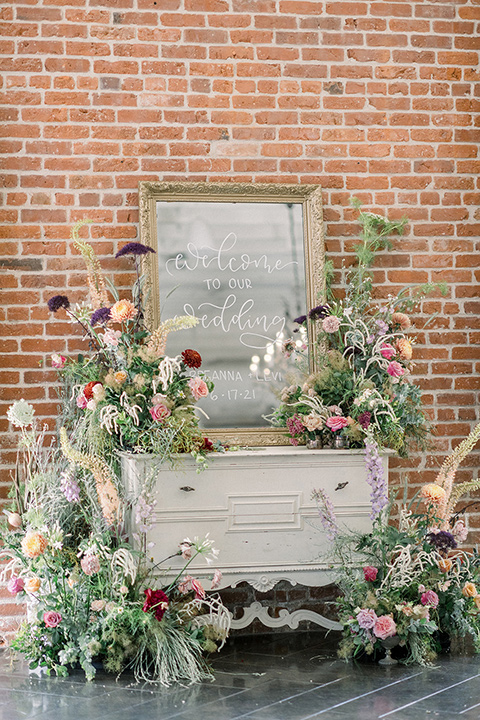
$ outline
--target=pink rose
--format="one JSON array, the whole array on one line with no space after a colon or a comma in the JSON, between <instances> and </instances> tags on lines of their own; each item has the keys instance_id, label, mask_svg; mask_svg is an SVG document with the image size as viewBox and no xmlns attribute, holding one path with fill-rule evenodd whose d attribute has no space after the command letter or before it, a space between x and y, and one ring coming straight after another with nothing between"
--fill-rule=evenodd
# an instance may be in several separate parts
<instances>
[{"instance_id":1,"label":"pink rose","mask_svg":"<svg viewBox=\"0 0 480 720\"><path fill-rule=\"evenodd\" d=\"M24 589L24 582L23 578L16 576L12 575L7 585L7 589L12 595L16 595Z\"/></svg>"},{"instance_id":2,"label":"pink rose","mask_svg":"<svg viewBox=\"0 0 480 720\"><path fill-rule=\"evenodd\" d=\"M51 357L52 368L61 369L65 366L66 358L58 354L53 354Z\"/></svg>"},{"instance_id":3,"label":"pink rose","mask_svg":"<svg viewBox=\"0 0 480 720\"><path fill-rule=\"evenodd\" d=\"M393 346L391 344L387 343L383 343L380 349L380 352L383 358L390 360L397 354L397 352Z\"/></svg>"},{"instance_id":4,"label":"pink rose","mask_svg":"<svg viewBox=\"0 0 480 720\"><path fill-rule=\"evenodd\" d=\"M103 339L104 343L113 347L117 347L119 343L119 340L121 336L121 331L109 329L103 333Z\"/></svg>"},{"instance_id":5,"label":"pink rose","mask_svg":"<svg viewBox=\"0 0 480 720\"><path fill-rule=\"evenodd\" d=\"M371 566L365 566L364 568L363 566L364 578L365 580L371 582L375 581L377 577L378 571L379 570L375 567Z\"/></svg>"},{"instance_id":6,"label":"pink rose","mask_svg":"<svg viewBox=\"0 0 480 720\"><path fill-rule=\"evenodd\" d=\"M87 407L88 401L83 392L78 395L78 396L76 400L77 407L81 409L85 409Z\"/></svg>"},{"instance_id":7,"label":"pink rose","mask_svg":"<svg viewBox=\"0 0 480 720\"><path fill-rule=\"evenodd\" d=\"M452 533L457 542L461 543L466 541L468 535L468 531L463 521L462 520L458 520L453 527Z\"/></svg>"},{"instance_id":8,"label":"pink rose","mask_svg":"<svg viewBox=\"0 0 480 720\"><path fill-rule=\"evenodd\" d=\"M399 362L395 361L391 361L393 362L390 362L387 368L387 373L393 377L398 378L396 377L400 377L405 373L404 369Z\"/></svg>"},{"instance_id":9,"label":"pink rose","mask_svg":"<svg viewBox=\"0 0 480 720\"><path fill-rule=\"evenodd\" d=\"M433 590L428 590L421 595L421 601L422 605L426 606L427 605L434 608L438 607L439 599L438 595Z\"/></svg>"},{"instance_id":10,"label":"pink rose","mask_svg":"<svg viewBox=\"0 0 480 720\"><path fill-rule=\"evenodd\" d=\"M194 377L196 378L191 378L188 382L190 389L195 400L199 400L199 399L208 395L209 391L207 386L204 380L199 377Z\"/></svg>"},{"instance_id":11,"label":"pink rose","mask_svg":"<svg viewBox=\"0 0 480 720\"><path fill-rule=\"evenodd\" d=\"M366 608L368 609L362 609L357 613L356 618L360 628L365 629L372 629L377 621L377 616L374 610Z\"/></svg>"},{"instance_id":12,"label":"pink rose","mask_svg":"<svg viewBox=\"0 0 480 720\"><path fill-rule=\"evenodd\" d=\"M342 429L348 425L348 420L344 417L333 416L326 419L326 423L327 427L328 427L334 432Z\"/></svg>"},{"instance_id":13,"label":"pink rose","mask_svg":"<svg viewBox=\"0 0 480 720\"><path fill-rule=\"evenodd\" d=\"M390 615L384 615L377 618L373 627L373 632L375 636L382 640L395 635L397 630L395 621L393 619Z\"/></svg>"},{"instance_id":14,"label":"pink rose","mask_svg":"<svg viewBox=\"0 0 480 720\"><path fill-rule=\"evenodd\" d=\"M163 421L167 419L171 414L171 410L164 405L160 403L160 404L155 405L149 409L151 416L154 421Z\"/></svg>"},{"instance_id":15,"label":"pink rose","mask_svg":"<svg viewBox=\"0 0 480 720\"><path fill-rule=\"evenodd\" d=\"M43 614L43 619L46 626L49 627L54 628L58 626L62 620L62 617L60 613L53 611L48 611Z\"/></svg>"}]
</instances>

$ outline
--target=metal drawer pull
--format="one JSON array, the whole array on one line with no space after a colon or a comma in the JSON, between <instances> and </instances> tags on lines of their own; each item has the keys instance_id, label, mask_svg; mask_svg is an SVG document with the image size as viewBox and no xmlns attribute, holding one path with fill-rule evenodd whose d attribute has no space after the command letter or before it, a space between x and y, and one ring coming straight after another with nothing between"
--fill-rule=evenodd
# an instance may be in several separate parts
<instances>
[{"instance_id":1,"label":"metal drawer pull","mask_svg":"<svg viewBox=\"0 0 480 720\"><path fill-rule=\"evenodd\" d=\"M195 491L195 488L188 486L182 486L184 487L180 487L179 489L186 492L190 492Z\"/></svg>"}]
</instances>

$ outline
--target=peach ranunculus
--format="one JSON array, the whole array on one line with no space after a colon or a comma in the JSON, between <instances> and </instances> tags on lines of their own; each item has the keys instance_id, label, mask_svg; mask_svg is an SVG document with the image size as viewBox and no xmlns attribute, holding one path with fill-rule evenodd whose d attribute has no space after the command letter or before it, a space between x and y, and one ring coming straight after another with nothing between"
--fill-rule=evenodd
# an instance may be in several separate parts
<instances>
[{"instance_id":1,"label":"peach ranunculus","mask_svg":"<svg viewBox=\"0 0 480 720\"><path fill-rule=\"evenodd\" d=\"M116 383L120 385L124 383L127 379L128 376L126 371L122 370L114 373L113 378L115 382Z\"/></svg>"},{"instance_id":2,"label":"peach ranunculus","mask_svg":"<svg viewBox=\"0 0 480 720\"><path fill-rule=\"evenodd\" d=\"M207 396L209 392L208 387L203 379L199 377L196 377L189 379L188 384L195 400L198 400L203 397Z\"/></svg>"},{"instance_id":3,"label":"peach ranunculus","mask_svg":"<svg viewBox=\"0 0 480 720\"><path fill-rule=\"evenodd\" d=\"M323 427L323 422L324 422L322 417L312 412L308 415L303 417L302 421L308 431L312 432Z\"/></svg>"},{"instance_id":4,"label":"peach ranunculus","mask_svg":"<svg viewBox=\"0 0 480 720\"><path fill-rule=\"evenodd\" d=\"M373 628L373 634L380 639L384 640L395 635L397 631L396 624L392 617L389 615L384 615L379 617L378 617Z\"/></svg>"},{"instance_id":5,"label":"peach ranunculus","mask_svg":"<svg viewBox=\"0 0 480 720\"><path fill-rule=\"evenodd\" d=\"M39 591L41 585L41 581L39 577L35 576L28 578L25 582L25 589L27 592L34 593Z\"/></svg>"},{"instance_id":6,"label":"peach ranunculus","mask_svg":"<svg viewBox=\"0 0 480 720\"><path fill-rule=\"evenodd\" d=\"M48 541L39 531L28 531L21 542L22 551L25 556L33 559L38 557L44 553L48 545Z\"/></svg>"},{"instance_id":7,"label":"peach ranunculus","mask_svg":"<svg viewBox=\"0 0 480 720\"><path fill-rule=\"evenodd\" d=\"M412 359L413 352L412 343L406 338L400 338L396 341L396 345L399 352L401 358L407 361Z\"/></svg>"},{"instance_id":8,"label":"peach ranunculus","mask_svg":"<svg viewBox=\"0 0 480 720\"><path fill-rule=\"evenodd\" d=\"M445 573L449 572L452 568L453 567L453 563L451 559L449 558L441 558L437 563L438 567L441 572Z\"/></svg>"},{"instance_id":9,"label":"peach ranunculus","mask_svg":"<svg viewBox=\"0 0 480 720\"><path fill-rule=\"evenodd\" d=\"M474 597L478 595L476 587L473 582L466 582L463 588L462 589L462 594L466 597Z\"/></svg>"},{"instance_id":10,"label":"peach ranunculus","mask_svg":"<svg viewBox=\"0 0 480 720\"><path fill-rule=\"evenodd\" d=\"M131 320L136 317L138 311L134 304L130 301L126 299L121 299L116 302L111 308L110 313L110 319L114 322L122 322L126 321Z\"/></svg>"},{"instance_id":11,"label":"peach ranunculus","mask_svg":"<svg viewBox=\"0 0 480 720\"><path fill-rule=\"evenodd\" d=\"M480 610L480 595L476 595L473 599L477 608Z\"/></svg>"},{"instance_id":12,"label":"peach ranunculus","mask_svg":"<svg viewBox=\"0 0 480 720\"><path fill-rule=\"evenodd\" d=\"M423 499L435 504L441 502L444 498L446 494L444 488L435 483L428 483L421 488L420 495Z\"/></svg>"}]
</instances>

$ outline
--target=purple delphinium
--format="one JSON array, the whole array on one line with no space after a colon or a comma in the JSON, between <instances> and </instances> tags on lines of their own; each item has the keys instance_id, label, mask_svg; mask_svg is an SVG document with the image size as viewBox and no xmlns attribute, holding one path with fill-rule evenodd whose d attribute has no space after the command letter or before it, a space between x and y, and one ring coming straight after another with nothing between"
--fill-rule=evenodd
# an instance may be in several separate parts
<instances>
[{"instance_id":1,"label":"purple delphinium","mask_svg":"<svg viewBox=\"0 0 480 720\"><path fill-rule=\"evenodd\" d=\"M313 491L312 497L316 501L322 526L329 540L333 543L338 533L338 527L333 504L325 490L322 488Z\"/></svg>"},{"instance_id":2,"label":"purple delphinium","mask_svg":"<svg viewBox=\"0 0 480 720\"><path fill-rule=\"evenodd\" d=\"M431 532L427 535L427 539L429 543L435 547L441 552L446 553L449 549L453 549L457 547L457 543L453 534L447 531L441 530L437 532Z\"/></svg>"},{"instance_id":3,"label":"purple delphinium","mask_svg":"<svg viewBox=\"0 0 480 720\"><path fill-rule=\"evenodd\" d=\"M70 308L70 303L67 296L60 295L56 295L49 299L47 303L48 307L51 312L55 313L62 307L66 309Z\"/></svg>"},{"instance_id":4,"label":"purple delphinium","mask_svg":"<svg viewBox=\"0 0 480 720\"><path fill-rule=\"evenodd\" d=\"M322 319L331 313L327 305L320 305L311 309L308 314L308 317L312 320Z\"/></svg>"},{"instance_id":5,"label":"purple delphinium","mask_svg":"<svg viewBox=\"0 0 480 720\"><path fill-rule=\"evenodd\" d=\"M383 335L387 333L389 328L388 324L385 321L381 320L376 320L375 322L378 328L378 335Z\"/></svg>"},{"instance_id":6,"label":"purple delphinium","mask_svg":"<svg viewBox=\"0 0 480 720\"><path fill-rule=\"evenodd\" d=\"M371 413L368 411L364 411L359 415L357 420L360 425L364 430L367 429L370 424L371 420Z\"/></svg>"},{"instance_id":7,"label":"purple delphinium","mask_svg":"<svg viewBox=\"0 0 480 720\"><path fill-rule=\"evenodd\" d=\"M111 308L105 307L101 307L94 311L91 317L90 323L93 328L96 324L100 324L105 325L110 318L111 314Z\"/></svg>"},{"instance_id":8,"label":"purple delphinium","mask_svg":"<svg viewBox=\"0 0 480 720\"><path fill-rule=\"evenodd\" d=\"M145 255L149 253L155 253L156 251L152 248L141 243L135 242L129 242L116 253L115 258L118 258L125 255L129 255L138 256Z\"/></svg>"},{"instance_id":9,"label":"purple delphinium","mask_svg":"<svg viewBox=\"0 0 480 720\"><path fill-rule=\"evenodd\" d=\"M78 502L80 497L80 488L74 479L72 471L67 470L61 474L60 485L61 489L65 496L67 500L71 503Z\"/></svg>"},{"instance_id":10,"label":"purple delphinium","mask_svg":"<svg viewBox=\"0 0 480 720\"><path fill-rule=\"evenodd\" d=\"M372 510L370 517L374 521L388 503L388 485L379 453L377 443L371 438L365 439L365 464L367 472L367 481L371 488L371 493L370 497Z\"/></svg>"}]
</instances>

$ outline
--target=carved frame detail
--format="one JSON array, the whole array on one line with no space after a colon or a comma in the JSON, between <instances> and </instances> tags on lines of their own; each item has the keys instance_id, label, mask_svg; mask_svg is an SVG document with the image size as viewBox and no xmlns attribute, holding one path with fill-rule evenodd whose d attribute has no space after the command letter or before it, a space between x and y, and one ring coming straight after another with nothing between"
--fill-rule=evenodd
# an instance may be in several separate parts
<instances>
[{"instance_id":1,"label":"carved frame detail","mask_svg":"<svg viewBox=\"0 0 480 720\"><path fill-rule=\"evenodd\" d=\"M304 230L304 249L306 289L308 305L312 307L322 302L325 296L325 275L324 270L325 256L322 195L321 186L310 184L276 184L181 182L162 182L140 181L139 186L139 218L141 242L157 250L156 219L156 204L157 200L200 202L217 202L298 203L302 204ZM248 428L217 428L208 430L208 436L234 445L249 446L272 446L289 444L284 433L275 428L263 427ZM159 279L155 257L150 254L143 257L143 269L145 277L145 296L151 299L146 309L146 321L150 328L156 328L160 322ZM314 371L314 358L310 357L310 368Z\"/></svg>"}]
</instances>

